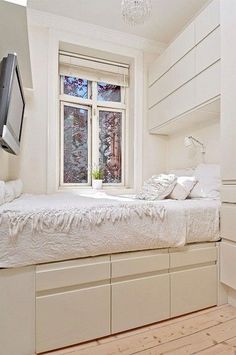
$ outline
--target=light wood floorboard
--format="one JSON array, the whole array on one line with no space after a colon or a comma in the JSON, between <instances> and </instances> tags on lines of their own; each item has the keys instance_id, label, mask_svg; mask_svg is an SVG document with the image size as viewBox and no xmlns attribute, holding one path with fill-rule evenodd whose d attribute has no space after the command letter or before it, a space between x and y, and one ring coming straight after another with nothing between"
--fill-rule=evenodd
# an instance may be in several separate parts
<instances>
[{"instance_id":1,"label":"light wood floorboard","mask_svg":"<svg viewBox=\"0 0 236 355\"><path fill-rule=\"evenodd\" d=\"M151 325L94 341L85 343L80 345L47 353L49 355L131 355L135 354L140 355L159 355L163 354L180 355L190 354L213 355L236 355L236 308L229 305L225 305L220 307L215 307Z\"/></svg>"}]
</instances>

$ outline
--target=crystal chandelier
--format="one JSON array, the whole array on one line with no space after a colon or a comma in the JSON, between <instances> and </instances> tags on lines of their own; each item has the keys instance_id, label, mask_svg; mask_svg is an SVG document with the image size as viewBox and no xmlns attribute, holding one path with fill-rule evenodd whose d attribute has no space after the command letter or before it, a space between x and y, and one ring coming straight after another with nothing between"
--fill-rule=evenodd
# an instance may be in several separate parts
<instances>
[{"instance_id":1,"label":"crystal chandelier","mask_svg":"<svg viewBox=\"0 0 236 355\"><path fill-rule=\"evenodd\" d=\"M149 17L151 12L151 0L122 0L122 15L125 22L131 25L141 24L144 23L145 19Z\"/></svg>"}]
</instances>

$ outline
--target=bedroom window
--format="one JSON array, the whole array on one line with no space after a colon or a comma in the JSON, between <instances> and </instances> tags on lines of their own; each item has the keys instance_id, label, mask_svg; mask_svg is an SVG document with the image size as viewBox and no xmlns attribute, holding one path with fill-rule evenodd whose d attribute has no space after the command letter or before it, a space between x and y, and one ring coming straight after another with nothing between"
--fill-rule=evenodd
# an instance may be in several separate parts
<instances>
[{"instance_id":1,"label":"bedroom window","mask_svg":"<svg viewBox=\"0 0 236 355\"><path fill-rule=\"evenodd\" d=\"M128 65L104 61L98 59L64 53L59 53L60 71L60 100L61 112L60 119L61 135L60 144L61 150L60 163L61 167L60 172L60 183L65 186L76 185L91 185L91 171L93 167L100 167L104 173L103 183L110 185L124 185L125 181L125 174L124 170L126 155L125 156L126 137L125 130L128 123L128 112L127 108L128 92Z\"/></svg>"}]
</instances>

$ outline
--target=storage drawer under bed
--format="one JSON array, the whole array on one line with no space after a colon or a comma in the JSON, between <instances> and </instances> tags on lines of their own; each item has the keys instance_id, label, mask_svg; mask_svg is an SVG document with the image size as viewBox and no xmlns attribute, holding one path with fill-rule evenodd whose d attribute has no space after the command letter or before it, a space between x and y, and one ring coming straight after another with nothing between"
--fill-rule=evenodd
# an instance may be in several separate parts
<instances>
[{"instance_id":1,"label":"storage drawer under bed","mask_svg":"<svg viewBox=\"0 0 236 355\"><path fill-rule=\"evenodd\" d=\"M105 336L110 334L110 256L102 256L100 257L88 258L42 265L37 266L36 271L36 348L37 352L43 352L89 340Z\"/></svg>"}]
</instances>

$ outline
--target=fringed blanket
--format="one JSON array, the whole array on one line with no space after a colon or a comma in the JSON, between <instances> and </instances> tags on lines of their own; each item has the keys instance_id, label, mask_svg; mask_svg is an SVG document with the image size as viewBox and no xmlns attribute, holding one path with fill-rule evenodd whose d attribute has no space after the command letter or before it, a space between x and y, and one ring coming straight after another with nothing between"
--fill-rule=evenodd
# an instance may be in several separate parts
<instances>
[{"instance_id":1,"label":"fringed blanket","mask_svg":"<svg viewBox=\"0 0 236 355\"><path fill-rule=\"evenodd\" d=\"M219 222L218 211L215 204L202 214L202 206L198 205L198 214L194 220L194 203L185 201L185 205L175 201L140 201L135 199L114 197L98 193L91 197L85 197L70 193L60 193L52 195L24 195L10 203L0 206L0 267L13 267L76 258L130 251L181 246L186 243L189 233L189 225L193 234L193 241L217 240L219 238L218 227Z\"/></svg>"}]
</instances>

